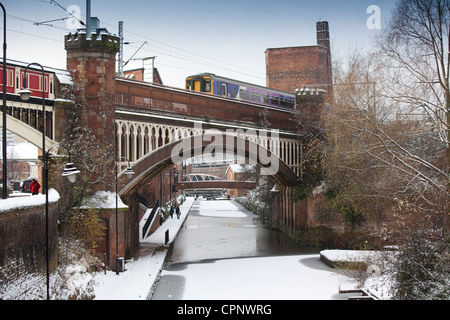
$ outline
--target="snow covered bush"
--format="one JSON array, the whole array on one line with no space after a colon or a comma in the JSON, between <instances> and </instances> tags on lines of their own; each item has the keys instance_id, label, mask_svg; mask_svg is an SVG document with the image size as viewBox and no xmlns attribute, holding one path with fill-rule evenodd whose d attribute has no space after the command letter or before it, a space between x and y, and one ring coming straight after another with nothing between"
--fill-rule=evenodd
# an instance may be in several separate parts
<instances>
[{"instance_id":1,"label":"snow covered bush","mask_svg":"<svg viewBox=\"0 0 450 320\"><path fill-rule=\"evenodd\" d=\"M394 295L394 299L407 300L432 300L436 299L441 300L450 300L450 251L449 242L442 239L436 240L429 239L420 235L415 235L405 239L404 243L399 247L399 251L395 258L390 265L390 272L395 274Z\"/></svg>"},{"instance_id":2,"label":"snow covered bush","mask_svg":"<svg viewBox=\"0 0 450 320\"><path fill-rule=\"evenodd\" d=\"M425 300L436 299L443 300L450 299L450 240L449 235L445 233L445 222L442 218L442 213L428 211L418 208L413 203L401 202L396 209L394 215L394 222L391 222L387 231L387 239L396 245L397 250L395 255L384 256L383 271L392 281L392 298L400 300Z\"/></svg>"},{"instance_id":3,"label":"snow covered bush","mask_svg":"<svg viewBox=\"0 0 450 320\"><path fill-rule=\"evenodd\" d=\"M80 247L79 243L72 241L67 241L66 245L60 244L60 254L57 270L50 274L50 300L89 300L94 298L94 284L92 275L88 272L91 264L94 260L85 250ZM23 261L15 259L11 259L4 267L0 267L0 300L41 300L46 299L46 276L44 272L26 270Z\"/></svg>"}]
</instances>

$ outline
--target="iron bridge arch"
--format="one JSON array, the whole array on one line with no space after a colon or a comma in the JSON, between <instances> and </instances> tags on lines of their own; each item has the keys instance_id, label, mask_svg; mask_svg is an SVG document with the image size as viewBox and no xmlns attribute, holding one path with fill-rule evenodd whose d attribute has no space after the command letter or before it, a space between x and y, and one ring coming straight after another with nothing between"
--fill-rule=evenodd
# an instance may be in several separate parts
<instances>
[{"instance_id":1,"label":"iron bridge arch","mask_svg":"<svg viewBox=\"0 0 450 320\"><path fill-rule=\"evenodd\" d=\"M135 173L130 180L122 171L118 177L118 192L119 196L124 197L135 193L163 171L171 167L175 164L173 160L174 152L174 148L184 152L175 154L178 163L196 156L203 154L214 146L224 146L224 152L243 156L247 161L254 161L259 167L267 169L272 165L271 161L277 159L277 166L275 171L271 174L279 186L294 186L298 184L298 177L286 163L273 153L264 147L250 140L241 138L241 137L227 133L223 133L219 136L215 136L215 140L204 139L205 134L190 136L178 141L174 141L163 146L151 152L134 163L131 167Z\"/></svg>"}]
</instances>

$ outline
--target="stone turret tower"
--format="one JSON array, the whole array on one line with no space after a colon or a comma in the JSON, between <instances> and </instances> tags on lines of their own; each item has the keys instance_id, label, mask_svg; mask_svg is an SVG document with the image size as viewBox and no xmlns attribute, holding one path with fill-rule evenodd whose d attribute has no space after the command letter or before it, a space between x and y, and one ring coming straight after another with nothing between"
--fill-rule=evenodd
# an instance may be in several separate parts
<instances>
[{"instance_id":1,"label":"stone turret tower","mask_svg":"<svg viewBox=\"0 0 450 320\"><path fill-rule=\"evenodd\" d=\"M65 48L67 52L67 69L72 72L74 82L82 93L84 102L78 114L93 132L101 151L108 161L103 165L98 174L105 173L105 178L92 188L96 191L115 191L115 171L116 155L114 151L115 139L115 70L116 55L120 48L120 38L109 33L105 29L99 28L98 19L92 18L94 23L89 37L83 29L65 36ZM117 213L113 207L102 207L98 214L100 218L105 222L106 234L104 241L99 241L98 251L107 253L107 265L114 269L119 270L120 257L124 257L128 248L125 240L126 226L125 216L129 209L120 208Z\"/></svg>"},{"instance_id":2,"label":"stone turret tower","mask_svg":"<svg viewBox=\"0 0 450 320\"><path fill-rule=\"evenodd\" d=\"M67 52L67 69L73 73L73 80L84 95L84 99L86 103L81 111L81 115L93 132L99 144L109 159L115 160L114 145L115 135L114 131L115 123L115 106L114 102L115 90L115 69L116 55L119 51L120 45L119 37L108 33L106 29L97 28L93 27L90 37L82 30L74 34L69 34L65 36L65 48ZM112 162L104 168L105 172L111 172L109 180L102 186L98 186L98 190L102 190L113 191L114 181L114 161L110 161Z\"/></svg>"}]
</instances>

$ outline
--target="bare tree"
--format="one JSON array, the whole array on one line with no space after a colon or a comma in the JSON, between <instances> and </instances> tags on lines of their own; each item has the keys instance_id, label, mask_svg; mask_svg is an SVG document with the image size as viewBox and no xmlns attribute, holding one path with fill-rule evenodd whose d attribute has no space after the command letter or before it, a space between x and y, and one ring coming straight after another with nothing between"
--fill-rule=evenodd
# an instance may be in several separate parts
<instances>
[{"instance_id":1,"label":"bare tree","mask_svg":"<svg viewBox=\"0 0 450 320\"><path fill-rule=\"evenodd\" d=\"M354 54L336 74L333 106L326 115L327 149L326 165L328 185L334 193L335 206L348 213L365 213L384 204L388 208L395 210L388 227L391 238L399 247L398 253L386 271L394 274L396 297L400 299L419 298L448 298L448 249L449 168L450 154L448 125L450 104L449 83L449 1L431 0L400 0L393 14L392 21L377 41L378 50L373 54Z\"/></svg>"},{"instance_id":2,"label":"bare tree","mask_svg":"<svg viewBox=\"0 0 450 320\"><path fill-rule=\"evenodd\" d=\"M331 105L324 114L324 121L326 141L324 166L327 180L328 198L334 207L338 209L352 226L361 221L363 215L380 212L380 206L387 204L385 199L392 194L390 187L392 179L384 180L385 171L389 171L389 166L378 159L382 153L381 146L377 138L377 127L387 122L392 118L392 114L388 112L392 107L386 107L387 102L380 98L379 92L380 80L378 76L379 66L371 54L365 54L360 50L352 51L346 60L335 64L337 68L334 72L334 96Z\"/></svg>"},{"instance_id":3,"label":"bare tree","mask_svg":"<svg viewBox=\"0 0 450 320\"><path fill-rule=\"evenodd\" d=\"M339 140L334 136L335 142L347 142L334 145L332 150L340 152L342 165L338 164L339 168L367 174L375 174L377 179L371 181L377 188L365 194L406 198L418 205L441 213L444 227L447 219L447 202L449 194L449 167L450 155L448 121L450 104L449 85L449 2L440 0L416 0L410 1L400 0L395 8L392 21L377 40L377 50L374 54L362 55L358 52L351 56L345 68L341 68L336 71L334 109L341 113L335 122L335 135L339 128L342 132ZM346 188L363 195L361 188ZM388 111L395 110L395 115Z\"/></svg>"},{"instance_id":4,"label":"bare tree","mask_svg":"<svg viewBox=\"0 0 450 320\"><path fill-rule=\"evenodd\" d=\"M348 57L347 63L341 63L335 74L334 99L332 105L325 114L325 129L327 140L327 149L325 165L328 181L329 195L334 198L334 204L348 213L353 220L358 215L382 212L384 208L395 205L396 199L407 199L416 205L439 213L445 218L445 202L441 200L447 198L448 175L445 157L446 145L440 138L439 130L427 121L427 117L418 119L396 117L404 106L395 95L392 99L387 93L393 88L386 85L385 70L391 66L386 65L373 54L365 54L357 50Z\"/></svg>"},{"instance_id":5,"label":"bare tree","mask_svg":"<svg viewBox=\"0 0 450 320\"><path fill-rule=\"evenodd\" d=\"M110 166L110 164L115 163L114 157L109 156L114 154L112 145L106 152L102 147L102 142L97 139L92 130L87 123L87 116L81 112L86 112L84 107L87 103L79 89L74 85L66 89L66 99L73 101L72 106L65 111L69 113L70 119L66 131L66 136L62 142L71 150L73 161L78 167L82 168L81 183L76 185L75 202L76 206L80 204L86 196L92 196L97 185L105 185L111 187L109 180L112 173L104 169L105 166ZM103 115L97 115L99 118Z\"/></svg>"},{"instance_id":6,"label":"bare tree","mask_svg":"<svg viewBox=\"0 0 450 320\"><path fill-rule=\"evenodd\" d=\"M449 36L449 26L450 6L448 0L403 0L398 2L394 12L393 18L388 27L377 40L385 72L386 86L385 95L401 103L407 113L416 111L423 112L427 115L427 119L434 127L438 129L439 137L447 146L447 154L450 155L448 126L449 122L450 97L449 78L450 74L449 51L450 47ZM450 158L448 155L447 163Z\"/></svg>"},{"instance_id":7,"label":"bare tree","mask_svg":"<svg viewBox=\"0 0 450 320\"><path fill-rule=\"evenodd\" d=\"M448 200L449 193L450 135L449 128L450 118L450 81L449 31L450 5L449 0L400 0L393 13L393 17L388 27L377 40L384 73L385 84L383 94L390 99L397 102L406 114L423 113L425 125L421 133L428 138L427 143L436 147L432 152L439 160L423 153L425 148L418 148L403 145L393 139L386 139L390 142L385 146L387 151L395 160L397 167L407 173L411 178L422 182L422 189L425 193L430 187L436 190L435 195ZM386 138L388 134L380 129L380 134ZM442 149L445 154L446 161L442 161ZM447 220L447 213L442 216Z\"/></svg>"},{"instance_id":8,"label":"bare tree","mask_svg":"<svg viewBox=\"0 0 450 320\"><path fill-rule=\"evenodd\" d=\"M86 109L82 107L87 103L83 100L83 96L77 86L75 85L65 88L65 98L73 102L67 105L65 110L69 117L69 120L65 131L66 135L61 143L67 147L71 153L71 159L81 171L81 174L74 185L70 187L70 191L63 185L59 187L68 193L72 194L69 201L60 211L59 221L60 221L61 246L72 247L72 239L81 240L86 249L94 255L97 248L97 242L104 234L104 228L103 223L98 216L98 209L89 207L86 203L89 203L88 199L94 195L98 184L107 185L107 184L112 173L102 169L107 164L114 163L115 159L108 156L112 153L112 146L110 152L105 152L97 138L87 124L86 115L82 114ZM52 159L56 161L59 159Z\"/></svg>"}]
</instances>

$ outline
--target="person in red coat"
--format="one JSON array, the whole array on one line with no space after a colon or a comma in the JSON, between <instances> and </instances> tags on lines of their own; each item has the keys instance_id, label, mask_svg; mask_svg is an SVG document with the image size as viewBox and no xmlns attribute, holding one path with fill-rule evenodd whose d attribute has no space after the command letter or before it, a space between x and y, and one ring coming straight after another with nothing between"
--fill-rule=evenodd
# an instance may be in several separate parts
<instances>
[{"instance_id":1,"label":"person in red coat","mask_svg":"<svg viewBox=\"0 0 450 320\"><path fill-rule=\"evenodd\" d=\"M37 195L39 192L39 190L41 186L37 180L36 179L32 179L32 182L30 184L30 191L33 195Z\"/></svg>"}]
</instances>

